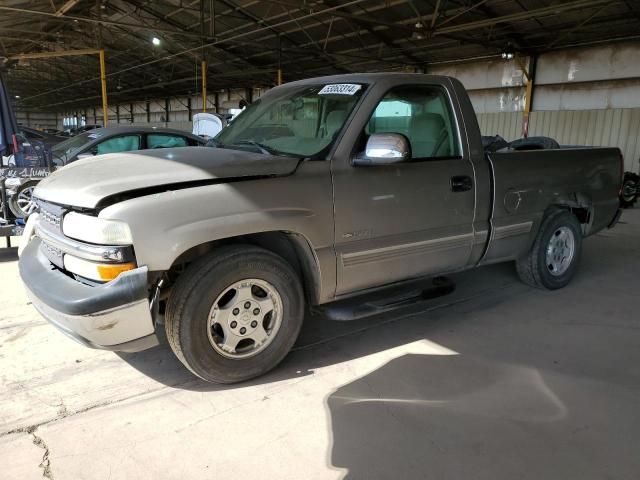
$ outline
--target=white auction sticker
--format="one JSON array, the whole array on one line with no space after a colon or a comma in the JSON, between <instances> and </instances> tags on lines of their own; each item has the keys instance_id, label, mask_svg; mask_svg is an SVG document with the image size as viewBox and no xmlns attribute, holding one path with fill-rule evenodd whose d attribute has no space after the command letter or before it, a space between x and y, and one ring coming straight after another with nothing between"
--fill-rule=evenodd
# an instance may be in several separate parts
<instances>
[{"instance_id":1,"label":"white auction sticker","mask_svg":"<svg viewBox=\"0 0 640 480\"><path fill-rule=\"evenodd\" d=\"M320 95L334 94L341 95L354 95L363 86L358 84L334 84L325 86L317 93Z\"/></svg>"}]
</instances>

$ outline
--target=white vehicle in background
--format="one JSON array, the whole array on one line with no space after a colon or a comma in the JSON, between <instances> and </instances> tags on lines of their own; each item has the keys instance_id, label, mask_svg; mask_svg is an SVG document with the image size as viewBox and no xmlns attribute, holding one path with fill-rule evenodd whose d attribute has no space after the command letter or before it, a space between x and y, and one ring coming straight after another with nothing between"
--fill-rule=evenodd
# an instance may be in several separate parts
<instances>
[{"instance_id":1,"label":"white vehicle in background","mask_svg":"<svg viewBox=\"0 0 640 480\"><path fill-rule=\"evenodd\" d=\"M193 116L193 127L192 134L203 137L208 140L215 137L224 127L224 123L222 118L215 114L207 113L198 113Z\"/></svg>"},{"instance_id":2,"label":"white vehicle in background","mask_svg":"<svg viewBox=\"0 0 640 480\"><path fill-rule=\"evenodd\" d=\"M233 121L243 110L244 109L236 108L232 108L230 109L229 110L229 115L231 115L229 121Z\"/></svg>"}]
</instances>

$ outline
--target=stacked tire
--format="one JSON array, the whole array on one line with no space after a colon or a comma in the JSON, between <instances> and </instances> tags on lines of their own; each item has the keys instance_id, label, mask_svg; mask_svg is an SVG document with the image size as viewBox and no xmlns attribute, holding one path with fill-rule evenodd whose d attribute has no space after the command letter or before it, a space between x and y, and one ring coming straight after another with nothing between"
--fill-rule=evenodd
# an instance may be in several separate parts
<instances>
[{"instance_id":1,"label":"stacked tire","mask_svg":"<svg viewBox=\"0 0 640 480\"><path fill-rule=\"evenodd\" d=\"M640 175L630 172L624 172L622 191L620 195L620 204L622 208L632 208L636 202L638 197L638 190L640 187Z\"/></svg>"}]
</instances>

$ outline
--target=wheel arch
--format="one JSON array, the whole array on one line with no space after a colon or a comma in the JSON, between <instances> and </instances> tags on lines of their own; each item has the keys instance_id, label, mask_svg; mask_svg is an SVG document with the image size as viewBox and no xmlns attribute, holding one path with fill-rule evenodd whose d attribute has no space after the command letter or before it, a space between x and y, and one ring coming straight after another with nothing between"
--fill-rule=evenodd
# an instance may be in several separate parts
<instances>
[{"instance_id":1,"label":"wheel arch","mask_svg":"<svg viewBox=\"0 0 640 480\"><path fill-rule=\"evenodd\" d=\"M566 196L558 198L550 205L547 208L543 213L542 220L555 211L559 209L568 211L574 214L581 226L583 236L588 236L591 232L594 218L593 214L594 210L592 198L587 194L578 192L574 192Z\"/></svg>"},{"instance_id":2,"label":"wheel arch","mask_svg":"<svg viewBox=\"0 0 640 480\"><path fill-rule=\"evenodd\" d=\"M313 305L320 303L321 293L321 274L320 263L310 241L303 235L298 233L285 231L268 231L245 234L214 240L193 246L183 252L176 258L171 266L171 270L192 262L203 255L211 252L222 245L241 244L254 245L265 249L281 257L291 265L298 274L302 282L307 302Z\"/></svg>"}]
</instances>

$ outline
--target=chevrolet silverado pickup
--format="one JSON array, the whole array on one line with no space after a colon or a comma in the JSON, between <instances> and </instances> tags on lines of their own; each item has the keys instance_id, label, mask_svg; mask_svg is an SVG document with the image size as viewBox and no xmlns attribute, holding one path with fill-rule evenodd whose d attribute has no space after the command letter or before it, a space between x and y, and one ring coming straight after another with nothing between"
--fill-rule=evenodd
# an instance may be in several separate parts
<instances>
[{"instance_id":1,"label":"chevrolet silverado pickup","mask_svg":"<svg viewBox=\"0 0 640 480\"><path fill-rule=\"evenodd\" d=\"M410 282L498 262L514 261L521 280L537 288L556 289L565 286L576 272L583 239L617 222L623 166L619 149L579 147L485 152L473 106L462 84L454 78L416 74L381 73L344 75L309 79L276 87L254 102L211 142L211 148L184 148L114 154L78 161L45 178L33 192L39 209L29 217L19 263L20 273L34 307L59 330L90 347L121 351L138 351L158 344L157 329L164 328L170 347L186 367L205 381L231 383L261 375L278 364L293 346L302 324L306 307L321 308L402 287Z\"/></svg>"}]
</instances>

